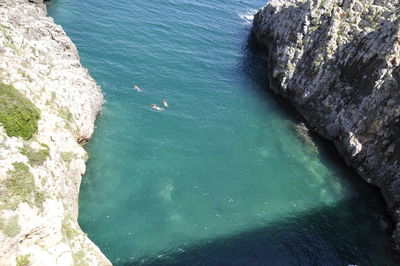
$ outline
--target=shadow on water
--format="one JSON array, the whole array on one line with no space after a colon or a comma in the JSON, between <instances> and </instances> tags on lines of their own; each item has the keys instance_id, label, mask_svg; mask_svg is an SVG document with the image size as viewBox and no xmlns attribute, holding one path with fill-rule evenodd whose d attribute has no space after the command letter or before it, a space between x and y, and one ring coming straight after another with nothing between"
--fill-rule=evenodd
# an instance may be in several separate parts
<instances>
[{"instance_id":1,"label":"shadow on water","mask_svg":"<svg viewBox=\"0 0 400 266\"><path fill-rule=\"evenodd\" d=\"M145 258L129 262L121 262L116 265L235 265L346 265L350 264L365 265L396 265L396 261L392 253L390 243L373 237L379 234L384 234L388 238L390 233L383 217L379 215L371 215L370 219L360 220L359 216L364 217L369 208L373 209L383 207L381 201L367 195L363 195L358 198L339 202L334 206L315 210L296 217L288 217L259 229L248 232L242 232L232 236L198 244L185 249L162 255L156 258Z\"/></svg>"},{"instance_id":2,"label":"shadow on water","mask_svg":"<svg viewBox=\"0 0 400 266\"><path fill-rule=\"evenodd\" d=\"M242 47L243 57L239 65L239 70L251 83L260 97L265 99L268 104L272 104L281 110L284 115L285 113L285 119L295 122L305 122L288 100L276 94L270 90L270 84L268 76L267 57L266 49L261 47L252 33L249 33L247 41Z\"/></svg>"},{"instance_id":3,"label":"shadow on water","mask_svg":"<svg viewBox=\"0 0 400 266\"><path fill-rule=\"evenodd\" d=\"M323 161L330 162L339 169L342 178L350 178L349 182L355 190L351 197L328 206L308 211L295 216L285 217L278 221L262 225L256 229L198 243L176 250L170 250L155 257L147 257L115 262L116 265L234 265L347 265L351 264L364 265L398 265L399 256L393 251L390 239L392 225L389 218L384 211L384 204L377 188L370 185L358 178L356 173L347 167L344 162L339 156L335 148L330 142L311 133L311 137ZM251 35L248 44L244 49L244 59L240 68L253 84L259 94L263 96L267 103L276 105L284 114L285 118L296 124L304 122L291 106L283 99L268 90L268 78L266 74L266 54L260 50Z\"/></svg>"}]
</instances>

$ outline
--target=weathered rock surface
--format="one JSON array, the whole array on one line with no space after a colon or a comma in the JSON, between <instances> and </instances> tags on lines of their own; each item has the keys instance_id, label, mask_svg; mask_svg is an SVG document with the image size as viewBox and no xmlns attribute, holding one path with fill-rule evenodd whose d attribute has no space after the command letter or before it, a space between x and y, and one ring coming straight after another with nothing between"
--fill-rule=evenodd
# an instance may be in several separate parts
<instances>
[{"instance_id":1,"label":"weathered rock surface","mask_svg":"<svg viewBox=\"0 0 400 266\"><path fill-rule=\"evenodd\" d=\"M267 49L268 55L267 63L269 71L271 90L289 100L297 110L308 122L310 127L323 136L333 141L339 152L350 166L354 167L364 180L379 187L386 202L388 210L394 219L397 225L393 235L397 243L400 243L400 89L400 22L400 2L392 0L315 0L311 1L291 0L272 0L255 15L253 31L260 44Z\"/></svg>"},{"instance_id":2,"label":"weathered rock surface","mask_svg":"<svg viewBox=\"0 0 400 266\"><path fill-rule=\"evenodd\" d=\"M78 208L78 194L82 175L85 171L86 152L79 144L90 138L93 132L95 119L102 106L103 98L101 91L85 69L81 66L76 48L60 26L56 25L52 18L46 16L46 9L42 0L0 0L0 82L12 85L21 92L40 109L41 115L38 125L38 131L29 141L18 137L9 137L0 123L0 265L14 265L28 262L32 265L111 265L109 261L81 230L77 222ZM29 183L10 183L13 175L33 181ZM41 158L33 151L48 150ZM17 190L9 192L10 188ZM8 195L20 195L14 197Z\"/></svg>"}]
</instances>

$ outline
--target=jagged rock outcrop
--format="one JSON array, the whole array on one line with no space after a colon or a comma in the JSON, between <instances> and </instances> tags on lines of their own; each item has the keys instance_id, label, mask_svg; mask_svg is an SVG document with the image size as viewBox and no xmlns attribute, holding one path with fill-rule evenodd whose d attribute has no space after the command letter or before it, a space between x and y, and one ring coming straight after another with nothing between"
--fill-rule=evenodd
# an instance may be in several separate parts
<instances>
[{"instance_id":1,"label":"jagged rock outcrop","mask_svg":"<svg viewBox=\"0 0 400 266\"><path fill-rule=\"evenodd\" d=\"M56 25L52 18L46 16L46 10L43 0L0 0L0 108L11 108L10 112L16 117L14 129L12 123L0 122L0 265L111 265L109 261L81 230L77 222L78 210L78 194L82 175L85 171L85 163L87 154L80 144L92 136L94 128L94 122L103 102L102 93L85 68L81 66L76 48L60 26ZM33 136L29 133L19 137L17 131L29 122L34 124L28 130L35 130ZM15 113L15 106L20 107L21 113ZM2 119L11 118L3 115ZM39 113L40 119L35 121ZM35 113L29 117L29 112ZM24 104L18 106L19 101Z\"/></svg>"},{"instance_id":2,"label":"jagged rock outcrop","mask_svg":"<svg viewBox=\"0 0 400 266\"><path fill-rule=\"evenodd\" d=\"M253 32L258 41L268 51L267 61L271 90L289 100L308 123L310 127L323 136L333 141L339 152L350 166L354 167L364 180L379 187L386 202L388 210L397 224L393 235L397 243L400 243L400 81L400 22L400 2L392 0L316 0L312 1L290 0L273 0L255 14Z\"/></svg>"}]
</instances>

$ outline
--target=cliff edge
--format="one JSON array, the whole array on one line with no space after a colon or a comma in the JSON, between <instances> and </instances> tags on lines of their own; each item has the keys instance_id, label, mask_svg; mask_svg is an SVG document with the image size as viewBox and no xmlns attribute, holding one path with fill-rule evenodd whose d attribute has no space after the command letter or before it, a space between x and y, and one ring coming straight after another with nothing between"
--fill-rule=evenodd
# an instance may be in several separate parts
<instances>
[{"instance_id":1,"label":"cliff edge","mask_svg":"<svg viewBox=\"0 0 400 266\"><path fill-rule=\"evenodd\" d=\"M0 265L112 265L109 261L81 230L77 222L78 212L78 194L82 175L85 171L86 153L82 146L93 134L95 118L101 108L103 101L102 93L85 68L81 65L76 47L66 35L62 28L54 23L53 19L46 15L46 8L42 0L0 0Z\"/></svg>"},{"instance_id":2,"label":"cliff edge","mask_svg":"<svg viewBox=\"0 0 400 266\"><path fill-rule=\"evenodd\" d=\"M400 2L392 0L316 0L311 1L293 0L273 0L256 14L254 19L253 32L258 41L268 51L267 62L271 90L289 100L308 123L310 127L323 136L332 141L348 165L354 168L364 180L379 187L387 205L387 209L397 223L393 236L396 242L400 243L400 95L400 22Z\"/></svg>"}]
</instances>

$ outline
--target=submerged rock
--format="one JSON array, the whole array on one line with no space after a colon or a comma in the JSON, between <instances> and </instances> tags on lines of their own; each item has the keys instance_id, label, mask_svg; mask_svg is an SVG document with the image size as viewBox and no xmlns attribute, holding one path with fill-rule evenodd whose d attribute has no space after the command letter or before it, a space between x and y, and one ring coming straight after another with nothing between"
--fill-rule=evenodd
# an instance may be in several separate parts
<instances>
[{"instance_id":1,"label":"submerged rock","mask_svg":"<svg viewBox=\"0 0 400 266\"><path fill-rule=\"evenodd\" d=\"M267 62L271 90L289 100L306 121L312 129L333 142L348 165L354 167L364 180L379 187L386 202L388 210L397 224L394 235L396 242L400 243L400 170L399 166L400 152L400 33L400 2L392 0L315 0L311 1L293 0L273 0L258 12L254 19L253 31L257 41L268 51Z\"/></svg>"},{"instance_id":2,"label":"submerged rock","mask_svg":"<svg viewBox=\"0 0 400 266\"><path fill-rule=\"evenodd\" d=\"M109 261L81 230L77 222L78 212L78 194L82 175L85 171L86 152L79 143L90 138L93 133L95 119L103 104L103 96L99 88L80 63L77 50L60 26L56 25L51 17L47 17L43 0L0 0L0 85L3 89L0 93L0 107L5 114L9 113L6 118L15 120L16 127L6 119L0 120L0 265L112 265ZM27 129L26 125L34 124ZM9 93L5 95L5 87ZM31 117L28 112L34 112Z\"/></svg>"}]
</instances>

